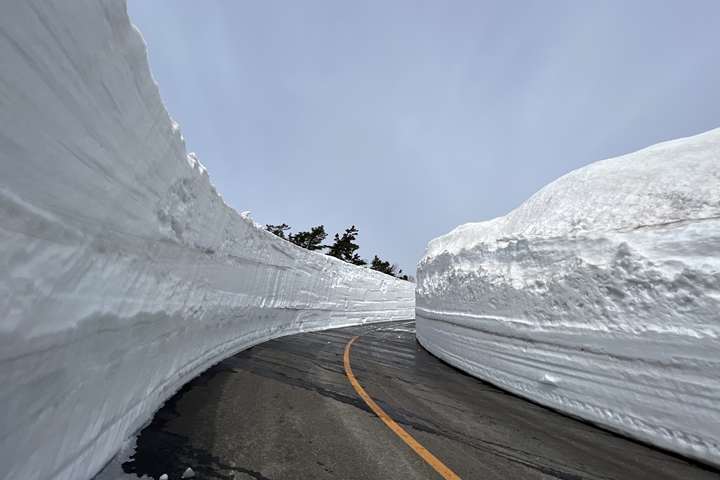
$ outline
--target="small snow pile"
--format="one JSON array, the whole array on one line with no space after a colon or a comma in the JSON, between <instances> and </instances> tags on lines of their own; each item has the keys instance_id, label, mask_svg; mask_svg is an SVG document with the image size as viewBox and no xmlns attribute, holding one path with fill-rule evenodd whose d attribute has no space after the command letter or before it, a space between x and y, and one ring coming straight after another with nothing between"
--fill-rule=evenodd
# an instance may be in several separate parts
<instances>
[{"instance_id":1,"label":"small snow pile","mask_svg":"<svg viewBox=\"0 0 720 480\"><path fill-rule=\"evenodd\" d=\"M650 443L720 467L720 315L720 128L697 136L659 144L626 156L599 162L571 173L548 185L507 216L486 222L463 225L430 243L418 267L417 306L417 337L426 348L448 362L516 394Z\"/></svg>"},{"instance_id":2,"label":"small snow pile","mask_svg":"<svg viewBox=\"0 0 720 480\"><path fill-rule=\"evenodd\" d=\"M244 348L281 335L368 322L413 318L414 285L305 250L264 231L247 215L238 215L216 192L199 160L187 152L178 127L169 117L150 73L144 41L130 22L124 1L75 0L71 1L25 0L4 5L0 17L0 339L0 464L3 478L74 480L90 479L177 389L209 366Z\"/></svg>"}]
</instances>

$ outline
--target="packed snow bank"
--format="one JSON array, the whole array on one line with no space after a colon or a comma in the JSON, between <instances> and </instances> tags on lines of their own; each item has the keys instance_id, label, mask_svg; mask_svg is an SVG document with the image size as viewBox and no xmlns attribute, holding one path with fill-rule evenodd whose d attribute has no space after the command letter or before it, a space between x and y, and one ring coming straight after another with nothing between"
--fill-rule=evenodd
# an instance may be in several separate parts
<instances>
[{"instance_id":1,"label":"packed snow bank","mask_svg":"<svg viewBox=\"0 0 720 480\"><path fill-rule=\"evenodd\" d=\"M720 128L697 136L656 145L629 155L600 162L573 172L548 185L511 214L487 222L464 225L430 243L418 268L417 307L417 337L428 350L454 365L511 392L635 438L720 467L720 285Z\"/></svg>"},{"instance_id":2,"label":"packed snow bank","mask_svg":"<svg viewBox=\"0 0 720 480\"><path fill-rule=\"evenodd\" d=\"M180 131L167 114L149 70L144 41L129 21L123 1L76 0L72 2L28 0L4 4L0 21L0 245L0 477L18 479L85 479L91 477L176 389L211 364L250 345L284 334L368 322L414 317L414 285L301 249L268 233L227 206L214 189L205 170L192 154L187 155Z\"/></svg>"}]
</instances>

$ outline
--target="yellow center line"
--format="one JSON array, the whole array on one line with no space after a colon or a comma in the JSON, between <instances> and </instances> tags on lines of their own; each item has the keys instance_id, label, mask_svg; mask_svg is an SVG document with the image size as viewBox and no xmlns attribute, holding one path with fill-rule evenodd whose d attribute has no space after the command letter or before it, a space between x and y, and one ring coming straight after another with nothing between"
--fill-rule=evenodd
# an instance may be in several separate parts
<instances>
[{"instance_id":1,"label":"yellow center line","mask_svg":"<svg viewBox=\"0 0 720 480\"><path fill-rule=\"evenodd\" d=\"M344 364L346 373L351 383L360 396L380 419L396 434L445 479L460 480L460 478L419 443L385 413L371 398L360 385L353 373L350 364L350 356L349 356L351 345L361 336L359 335L350 340L345 348L344 355Z\"/></svg>"}]
</instances>

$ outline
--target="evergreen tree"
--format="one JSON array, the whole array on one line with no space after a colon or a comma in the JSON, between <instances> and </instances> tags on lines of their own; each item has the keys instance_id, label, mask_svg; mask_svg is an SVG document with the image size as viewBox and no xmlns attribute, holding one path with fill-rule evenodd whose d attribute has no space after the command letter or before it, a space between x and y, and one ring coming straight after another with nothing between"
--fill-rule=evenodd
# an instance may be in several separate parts
<instances>
[{"instance_id":1,"label":"evergreen tree","mask_svg":"<svg viewBox=\"0 0 720 480\"><path fill-rule=\"evenodd\" d=\"M287 224L283 223L282 225L274 225L266 224L266 230L280 237L281 238L286 239L285 232L285 231L290 229L290 228Z\"/></svg>"},{"instance_id":2,"label":"evergreen tree","mask_svg":"<svg viewBox=\"0 0 720 480\"><path fill-rule=\"evenodd\" d=\"M410 278L406 275L402 275L402 269L400 269L398 264L390 264L390 262L381 260L377 255L375 255L370 265L370 269L378 271L392 276L400 279L410 281Z\"/></svg>"},{"instance_id":3,"label":"evergreen tree","mask_svg":"<svg viewBox=\"0 0 720 480\"><path fill-rule=\"evenodd\" d=\"M325 249L327 246L321 243L326 239L327 235L324 228L324 224L319 226L314 227L308 232L299 232L296 234L290 234L288 238L289 241L297 245L312 251Z\"/></svg>"},{"instance_id":4,"label":"evergreen tree","mask_svg":"<svg viewBox=\"0 0 720 480\"><path fill-rule=\"evenodd\" d=\"M346 230L342 237L335 233L334 243L329 246L329 250L327 254L334 257L355 265L362 266L368 264L356 252L359 248L355 241L359 232L354 225L352 227Z\"/></svg>"},{"instance_id":5,"label":"evergreen tree","mask_svg":"<svg viewBox=\"0 0 720 480\"><path fill-rule=\"evenodd\" d=\"M376 254L371 262L370 269L378 271L392 276L396 276L396 266L391 264L387 261L382 261Z\"/></svg>"}]
</instances>

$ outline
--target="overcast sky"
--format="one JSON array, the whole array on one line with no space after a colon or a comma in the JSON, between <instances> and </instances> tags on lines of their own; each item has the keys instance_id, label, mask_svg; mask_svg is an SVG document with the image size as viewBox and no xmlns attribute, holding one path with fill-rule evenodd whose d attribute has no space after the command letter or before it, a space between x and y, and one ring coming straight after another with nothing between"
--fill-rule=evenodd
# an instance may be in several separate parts
<instances>
[{"instance_id":1,"label":"overcast sky","mask_svg":"<svg viewBox=\"0 0 720 480\"><path fill-rule=\"evenodd\" d=\"M375 254L413 274L428 242L463 223L487 220L510 212L543 186L570 171L599 160L629 153L650 145L720 127L720 1L575 1L351 1L128 0L129 15L147 41L151 68L171 117L180 125L189 151L195 151L226 202L240 212L248 209L261 225L287 223L297 232L323 223L331 236L354 224L359 230L360 254L368 260Z\"/></svg>"}]
</instances>

